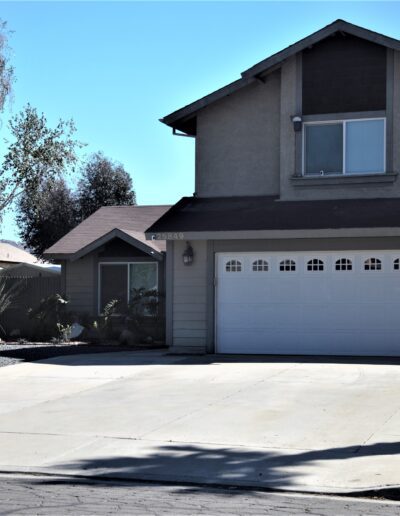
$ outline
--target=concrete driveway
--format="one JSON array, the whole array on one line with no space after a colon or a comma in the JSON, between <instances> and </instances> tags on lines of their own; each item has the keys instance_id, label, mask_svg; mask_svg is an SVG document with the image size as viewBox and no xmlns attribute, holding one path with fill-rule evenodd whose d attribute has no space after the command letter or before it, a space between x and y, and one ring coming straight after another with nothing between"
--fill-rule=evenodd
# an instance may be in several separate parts
<instances>
[{"instance_id":1,"label":"concrete driveway","mask_svg":"<svg viewBox=\"0 0 400 516\"><path fill-rule=\"evenodd\" d=\"M259 359L210 357L188 358L155 353L127 352L61 357L35 363L25 363L0 369L0 470L50 472L61 474L103 475L111 477L251 485L295 490L343 492L400 485L400 367L399 363L309 362L294 358Z\"/></svg>"}]
</instances>

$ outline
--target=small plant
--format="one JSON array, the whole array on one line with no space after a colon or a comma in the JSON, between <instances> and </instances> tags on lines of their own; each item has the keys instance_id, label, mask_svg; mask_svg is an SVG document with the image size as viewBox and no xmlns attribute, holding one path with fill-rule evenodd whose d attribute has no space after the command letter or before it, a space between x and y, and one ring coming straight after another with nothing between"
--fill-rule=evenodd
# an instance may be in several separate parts
<instances>
[{"instance_id":1,"label":"small plant","mask_svg":"<svg viewBox=\"0 0 400 516\"><path fill-rule=\"evenodd\" d=\"M138 289L133 289L131 293L131 299L128 308L128 319L133 330L138 334L140 339L145 341L152 340L162 340L164 337L164 332L165 320L162 309L163 305L163 295L155 289L149 290L142 288Z\"/></svg>"},{"instance_id":2,"label":"small plant","mask_svg":"<svg viewBox=\"0 0 400 516\"><path fill-rule=\"evenodd\" d=\"M59 294L55 294L43 299L36 308L30 308L28 312L30 319L34 320L37 325L35 335L41 339L60 338L62 331L60 330L71 323L71 315L67 310L68 300Z\"/></svg>"},{"instance_id":3,"label":"small plant","mask_svg":"<svg viewBox=\"0 0 400 516\"><path fill-rule=\"evenodd\" d=\"M72 329L72 325L71 324L67 324L57 323L57 329L59 333L58 341L63 343L65 342L69 342Z\"/></svg>"},{"instance_id":4,"label":"small plant","mask_svg":"<svg viewBox=\"0 0 400 516\"><path fill-rule=\"evenodd\" d=\"M7 278L0 278L0 316L10 307L12 303L15 298L19 293L21 289L21 283L14 283L10 288L7 284ZM3 326L0 323L0 329L5 336L6 332Z\"/></svg>"},{"instance_id":5,"label":"small plant","mask_svg":"<svg viewBox=\"0 0 400 516\"><path fill-rule=\"evenodd\" d=\"M110 322L111 316L115 313L116 313L118 306L120 303L120 301L116 299L113 299L106 304L103 311L103 319L106 327L107 326L111 323Z\"/></svg>"}]
</instances>

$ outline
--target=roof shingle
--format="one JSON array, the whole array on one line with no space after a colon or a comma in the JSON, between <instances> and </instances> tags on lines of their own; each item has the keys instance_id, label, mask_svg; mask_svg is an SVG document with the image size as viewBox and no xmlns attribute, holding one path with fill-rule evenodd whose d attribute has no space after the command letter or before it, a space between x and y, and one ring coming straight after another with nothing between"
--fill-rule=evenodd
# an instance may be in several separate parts
<instances>
[{"instance_id":1,"label":"roof shingle","mask_svg":"<svg viewBox=\"0 0 400 516\"><path fill-rule=\"evenodd\" d=\"M159 252L165 251L165 243L161 241L146 241L144 231L169 210L170 206L167 205L157 206L112 206L102 207L86 219L57 242L46 251L45 255L73 255L102 237L111 231L117 229L132 237Z\"/></svg>"}]
</instances>

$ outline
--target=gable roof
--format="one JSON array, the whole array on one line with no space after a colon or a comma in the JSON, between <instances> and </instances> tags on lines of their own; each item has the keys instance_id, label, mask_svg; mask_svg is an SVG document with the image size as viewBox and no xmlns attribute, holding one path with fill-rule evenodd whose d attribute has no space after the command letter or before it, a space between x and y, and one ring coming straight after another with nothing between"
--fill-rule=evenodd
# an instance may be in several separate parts
<instances>
[{"instance_id":1,"label":"gable roof","mask_svg":"<svg viewBox=\"0 0 400 516\"><path fill-rule=\"evenodd\" d=\"M60 275L61 271L60 266L52 264L43 264L35 263L37 264L27 263L20 263L0 270L0 277L27 277L40 276L55 277Z\"/></svg>"},{"instance_id":2,"label":"gable roof","mask_svg":"<svg viewBox=\"0 0 400 516\"><path fill-rule=\"evenodd\" d=\"M146 241L144 231L168 210L171 206L110 206L100 208L52 246L44 252L46 257L57 259L69 259L76 260L114 238L119 238L155 257L161 257L161 253L165 250L165 243L160 241Z\"/></svg>"},{"instance_id":3,"label":"gable roof","mask_svg":"<svg viewBox=\"0 0 400 516\"><path fill-rule=\"evenodd\" d=\"M28 252L21 248L11 244L7 242L0 242L0 262L19 263L36 263L38 262L37 258Z\"/></svg>"},{"instance_id":4,"label":"gable roof","mask_svg":"<svg viewBox=\"0 0 400 516\"><path fill-rule=\"evenodd\" d=\"M332 23L265 59L241 73L241 78L186 106L162 118L161 121L174 129L177 129L187 134L192 135L196 135L196 115L198 111L211 104L227 96L259 79L262 74L271 72L277 68L288 58L326 38L338 32L346 33L395 50L400 50L400 40L395 39L350 23L340 19Z\"/></svg>"}]
</instances>

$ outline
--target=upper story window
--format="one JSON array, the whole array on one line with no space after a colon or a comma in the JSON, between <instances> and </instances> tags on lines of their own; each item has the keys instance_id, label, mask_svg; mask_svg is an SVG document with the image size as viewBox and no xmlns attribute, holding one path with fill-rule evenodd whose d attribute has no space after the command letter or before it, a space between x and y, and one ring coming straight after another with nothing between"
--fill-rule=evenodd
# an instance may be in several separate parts
<instances>
[{"instance_id":1,"label":"upper story window","mask_svg":"<svg viewBox=\"0 0 400 516\"><path fill-rule=\"evenodd\" d=\"M366 119L320 122L308 122L304 123L303 144L303 175L314 175L369 174L385 172L385 118L376 118L374 119Z\"/></svg>"}]
</instances>

